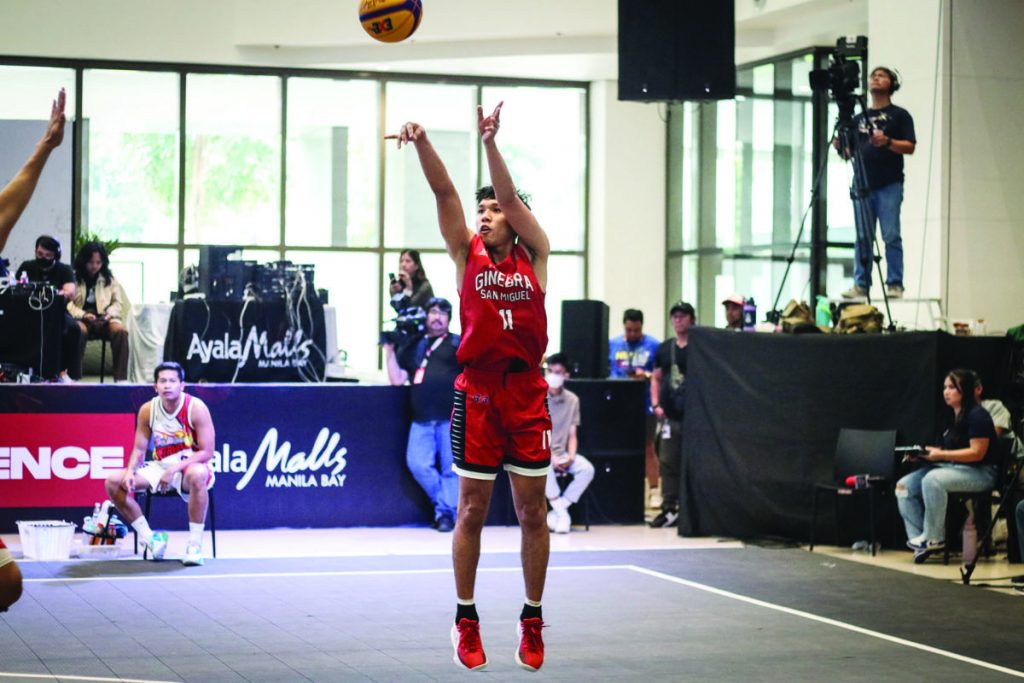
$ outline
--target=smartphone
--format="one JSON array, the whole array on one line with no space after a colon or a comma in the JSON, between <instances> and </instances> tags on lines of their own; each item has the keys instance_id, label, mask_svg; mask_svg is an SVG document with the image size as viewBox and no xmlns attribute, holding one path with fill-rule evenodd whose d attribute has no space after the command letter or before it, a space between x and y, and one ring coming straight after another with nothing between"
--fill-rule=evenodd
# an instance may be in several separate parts
<instances>
[{"instance_id":1,"label":"smartphone","mask_svg":"<svg viewBox=\"0 0 1024 683\"><path fill-rule=\"evenodd\" d=\"M388 276L391 283L392 283L396 282L396 278L394 273L388 273Z\"/></svg>"}]
</instances>

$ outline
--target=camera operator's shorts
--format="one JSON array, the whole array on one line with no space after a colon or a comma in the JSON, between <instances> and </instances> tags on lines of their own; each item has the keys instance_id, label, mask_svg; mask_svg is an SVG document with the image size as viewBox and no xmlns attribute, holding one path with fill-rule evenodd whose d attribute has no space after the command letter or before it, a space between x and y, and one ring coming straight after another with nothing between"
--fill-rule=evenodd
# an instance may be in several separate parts
<instances>
[{"instance_id":1,"label":"camera operator's shorts","mask_svg":"<svg viewBox=\"0 0 1024 683\"><path fill-rule=\"evenodd\" d=\"M538 369L519 373L482 371L467 367L455 380L455 398L451 423L452 445L454 460L453 470L460 476L477 479L494 480L500 467L524 476L546 476L550 466L550 442L552 425L547 405L547 383Z\"/></svg>"},{"instance_id":2,"label":"camera operator's shorts","mask_svg":"<svg viewBox=\"0 0 1024 683\"><path fill-rule=\"evenodd\" d=\"M148 461L140 468L135 471L135 475L144 479L148 483L150 492L156 492L160 479L168 467L179 462L183 456L176 454L160 460ZM185 502L189 502L189 492L182 489L182 474L186 469L176 473L172 478L171 487ZM208 475L207 482L207 491L214 486L215 474L209 464L205 463Z\"/></svg>"}]
</instances>

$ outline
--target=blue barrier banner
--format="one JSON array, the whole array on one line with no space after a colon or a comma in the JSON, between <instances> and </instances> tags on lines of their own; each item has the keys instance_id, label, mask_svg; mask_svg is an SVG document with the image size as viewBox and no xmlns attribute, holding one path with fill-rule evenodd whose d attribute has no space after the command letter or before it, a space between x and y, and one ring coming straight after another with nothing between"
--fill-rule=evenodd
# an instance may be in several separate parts
<instances>
[{"instance_id":1,"label":"blue barrier banner","mask_svg":"<svg viewBox=\"0 0 1024 683\"><path fill-rule=\"evenodd\" d=\"M185 390L207 402L216 428L216 452L211 464L216 473L215 496L217 528L250 529L281 527L393 526L426 524L432 513L429 502L404 465L408 429L407 388L380 386L326 386L260 385L188 385ZM83 501L52 487L53 472L81 472L82 483L97 489L96 501L102 499L102 479L109 471L74 463L78 453L89 454L104 446L105 464L127 460L131 434L109 435L85 428L91 414L130 416L155 395L149 386L10 386L0 387L0 415L11 428L0 433L0 461L7 464L0 474L0 528L13 528L13 520L38 517L42 507L47 516L83 505ZM17 430L18 414L48 415L46 434L29 441ZM186 519L184 505L170 514L184 526ZM50 467L52 453L65 453L64 460ZM19 448L17 463L1 456ZM3 500L16 501L17 507L5 506ZM123 449L113 456L111 448Z\"/></svg>"}]
</instances>

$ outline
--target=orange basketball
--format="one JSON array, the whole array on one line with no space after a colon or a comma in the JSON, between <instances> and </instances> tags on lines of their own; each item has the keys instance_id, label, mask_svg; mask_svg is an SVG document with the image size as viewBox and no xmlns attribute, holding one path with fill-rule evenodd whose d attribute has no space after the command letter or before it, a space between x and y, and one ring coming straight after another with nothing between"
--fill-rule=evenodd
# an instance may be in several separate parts
<instances>
[{"instance_id":1,"label":"orange basketball","mask_svg":"<svg viewBox=\"0 0 1024 683\"><path fill-rule=\"evenodd\" d=\"M361 0L359 8L360 23L366 32L374 39L382 42L393 43L402 41L410 37L417 29L421 21L423 12L421 0Z\"/></svg>"}]
</instances>

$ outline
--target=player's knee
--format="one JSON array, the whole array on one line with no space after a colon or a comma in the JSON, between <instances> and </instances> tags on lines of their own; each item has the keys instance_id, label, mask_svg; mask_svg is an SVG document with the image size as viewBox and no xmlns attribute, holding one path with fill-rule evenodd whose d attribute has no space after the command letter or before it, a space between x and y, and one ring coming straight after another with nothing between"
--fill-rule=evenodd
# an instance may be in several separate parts
<instances>
[{"instance_id":1,"label":"player's knee","mask_svg":"<svg viewBox=\"0 0 1024 683\"><path fill-rule=\"evenodd\" d=\"M119 472L108 476L104 484L106 492L109 498L114 499L117 495L119 490L121 490L121 481L123 480L124 472L120 470Z\"/></svg>"},{"instance_id":2,"label":"player's knee","mask_svg":"<svg viewBox=\"0 0 1024 683\"><path fill-rule=\"evenodd\" d=\"M20 570L15 562L11 562L0 567L0 612L6 611L12 605L22 596L22 576Z\"/></svg>"},{"instance_id":3,"label":"player's knee","mask_svg":"<svg viewBox=\"0 0 1024 683\"><path fill-rule=\"evenodd\" d=\"M206 465L201 463L190 465L184 475L185 480L189 485L190 490L195 491L205 487L208 476L208 471Z\"/></svg>"}]
</instances>

